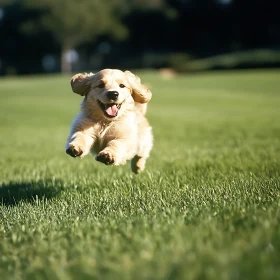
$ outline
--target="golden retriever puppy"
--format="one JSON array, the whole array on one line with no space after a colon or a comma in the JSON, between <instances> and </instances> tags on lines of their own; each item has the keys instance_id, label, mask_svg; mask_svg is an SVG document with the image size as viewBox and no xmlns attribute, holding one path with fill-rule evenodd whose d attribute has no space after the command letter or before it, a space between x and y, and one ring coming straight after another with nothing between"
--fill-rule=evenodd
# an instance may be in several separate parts
<instances>
[{"instance_id":1,"label":"golden retriever puppy","mask_svg":"<svg viewBox=\"0 0 280 280\"><path fill-rule=\"evenodd\" d=\"M141 83L140 78L129 71L124 71L113 69L105 69L95 74L77 74L72 77L71 84L73 92L84 96L79 113L73 121L66 146L66 153L73 157L78 157L82 158L91 152L96 154L96 160L108 165L116 166L125 164L127 160L131 160L131 168L133 172L137 174L144 170L146 161L149 156L153 143L152 129L145 117L147 102L151 99L152 95L151 91Z\"/></svg>"}]
</instances>

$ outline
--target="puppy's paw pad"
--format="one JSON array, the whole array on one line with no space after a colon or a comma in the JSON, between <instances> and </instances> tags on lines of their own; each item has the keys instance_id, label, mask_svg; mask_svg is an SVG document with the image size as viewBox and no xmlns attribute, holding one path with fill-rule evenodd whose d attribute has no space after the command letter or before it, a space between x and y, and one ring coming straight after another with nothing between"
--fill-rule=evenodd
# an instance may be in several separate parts
<instances>
[{"instance_id":1,"label":"puppy's paw pad","mask_svg":"<svg viewBox=\"0 0 280 280\"><path fill-rule=\"evenodd\" d=\"M83 151L78 147L76 147L72 145L68 147L66 151L66 153L73 157L78 157L82 155L83 153Z\"/></svg>"},{"instance_id":2,"label":"puppy's paw pad","mask_svg":"<svg viewBox=\"0 0 280 280\"><path fill-rule=\"evenodd\" d=\"M96 156L96 160L101 162L107 165L113 165L115 163L115 159L113 155L109 153L105 152L101 152Z\"/></svg>"}]
</instances>

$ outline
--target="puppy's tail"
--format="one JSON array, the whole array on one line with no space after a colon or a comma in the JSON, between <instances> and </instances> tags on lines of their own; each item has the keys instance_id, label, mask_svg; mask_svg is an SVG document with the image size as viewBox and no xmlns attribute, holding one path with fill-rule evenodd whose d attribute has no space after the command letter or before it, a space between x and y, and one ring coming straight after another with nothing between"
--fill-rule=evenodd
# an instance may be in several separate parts
<instances>
[{"instance_id":1,"label":"puppy's tail","mask_svg":"<svg viewBox=\"0 0 280 280\"><path fill-rule=\"evenodd\" d=\"M147 103L142 104L140 103L135 103L136 109L144 115L146 114L147 110Z\"/></svg>"}]
</instances>

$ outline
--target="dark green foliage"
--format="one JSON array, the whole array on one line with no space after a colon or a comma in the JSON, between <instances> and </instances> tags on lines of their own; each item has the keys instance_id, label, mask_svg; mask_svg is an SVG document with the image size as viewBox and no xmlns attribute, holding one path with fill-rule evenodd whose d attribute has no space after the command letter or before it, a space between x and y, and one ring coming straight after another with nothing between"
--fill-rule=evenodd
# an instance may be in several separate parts
<instances>
[{"instance_id":1,"label":"dark green foliage","mask_svg":"<svg viewBox=\"0 0 280 280\"><path fill-rule=\"evenodd\" d=\"M27 31L29 27L34 29L34 25L39 23L39 31L41 27L51 32L56 40L64 47L68 49L74 48L78 45L95 39L97 35L102 35L107 33L115 35L117 37L123 37L127 31L121 23L121 13L116 13L116 9L120 8L116 1L109 0L107 1L101 1L81 0L78 2L74 0L45 0L39 1L25 0L24 3L26 7L32 10L37 10L41 11L40 17L38 18L38 22L31 22L34 24L27 25Z\"/></svg>"}]
</instances>

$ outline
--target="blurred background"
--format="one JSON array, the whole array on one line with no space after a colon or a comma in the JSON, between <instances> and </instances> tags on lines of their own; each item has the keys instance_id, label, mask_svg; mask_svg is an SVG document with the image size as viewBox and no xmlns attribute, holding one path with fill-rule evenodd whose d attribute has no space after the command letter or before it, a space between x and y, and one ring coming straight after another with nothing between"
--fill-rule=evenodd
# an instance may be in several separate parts
<instances>
[{"instance_id":1,"label":"blurred background","mask_svg":"<svg viewBox=\"0 0 280 280\"><path fill-rule=\"evenodd\" d=\"M179 72L189 72L216 69L261 68L275 68L280 66L280 19L276 1L268 0L112 0L0 0L0 75L12 75L61 72L68 73L104 68L137 69L170 69Z\"/></svg>"}]
</instances>

